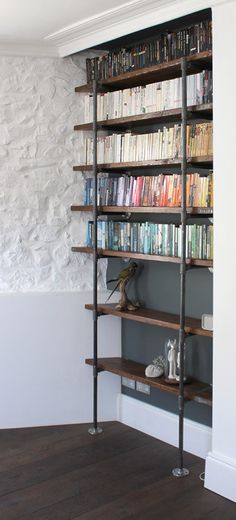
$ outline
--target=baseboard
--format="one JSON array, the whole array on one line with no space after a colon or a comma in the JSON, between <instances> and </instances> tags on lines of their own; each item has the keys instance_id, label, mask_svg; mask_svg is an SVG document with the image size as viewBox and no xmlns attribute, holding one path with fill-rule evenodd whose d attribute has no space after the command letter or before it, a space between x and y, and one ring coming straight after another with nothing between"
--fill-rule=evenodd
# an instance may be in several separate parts
<instances>
[{"instance_id":1,"label":"baseboard","mask_svg":"<svg viewBox=\"0 0 236 520\"><path fill-rule=\"evenodd\" d=\"M117 400L117 417L118 421L174 446L178 446L178 418L176 415L122 394L119 394ZM185 418L184 427L184 450L195 455L205 459L211 449L211 442L212 432L211 428Z\"/></svg>"},{"instance_id":2,"label":"baseboard","mask_svg":"<svg viewBox=\"0 0 236 520\"><path fill-rule=\"evenodd\" d=\"M235 502L236 502L236 460L224 457L220 454L214 452L210 452L207 457L206 461L205 480L205 487L210 490L225 497L226 498Z\"/></svg>"}]
</instances>

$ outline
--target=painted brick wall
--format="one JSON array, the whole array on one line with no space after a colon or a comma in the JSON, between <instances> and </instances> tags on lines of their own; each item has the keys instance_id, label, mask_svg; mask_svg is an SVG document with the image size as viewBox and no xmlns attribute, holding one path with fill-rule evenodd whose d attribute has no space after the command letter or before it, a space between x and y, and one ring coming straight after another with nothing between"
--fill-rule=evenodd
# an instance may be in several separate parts
<instances>
[{"instance_id":1,"label":"painted brick wall","mask_svg":"<svg viewBox=\"0 0 236 520\"><path fill-rule=\"evenodd\" d=\"M74 87L85 81L85 61L83 57L73 62L71 58L0 57L0 292L28 291L89 290L92 285L92 261L90 257L71 253L71 244L84 243L86 231L86 216L70 213L70 205L74 202L82 203L83 199L83 175L72 171L72 165L83 161L83 137L73 131L74 124L83 119L83 96L74 94ZM99 286L104 287L105 261L99 273Z\"/></svg>"}]
</instances>

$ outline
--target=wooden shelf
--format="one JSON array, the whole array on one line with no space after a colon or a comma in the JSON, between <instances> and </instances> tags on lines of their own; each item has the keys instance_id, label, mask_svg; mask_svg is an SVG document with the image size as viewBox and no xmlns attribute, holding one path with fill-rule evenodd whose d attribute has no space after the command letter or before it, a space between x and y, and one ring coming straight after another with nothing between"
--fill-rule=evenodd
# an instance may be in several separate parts
<instances>
[{"instance_id":1,"label":"wooden shelf","mask_svg":"<svg viewBox=\"0 0 236 520\"><path fill-rule=\"evenodd\" d=\"M98 164L98 171L104 170L113 171L119 171L147 169L158 167L163 167L161 168L170 167L179 167L181 164L181 157L176 159L162 159L158 160L125 162L119 163L104 163ZM213 156L198 156L196 157L192 157L187 159L187 163L194 166L203 167L212 167L213 161ZM93 171L93 165L88 165L82 164L73 167L73 171Z\"/></svg>"},{"instance_id":2,"label":"wooden shelf","mask_svg":"<svg viewBox=\"0 0 236 520\"><path fill-rule=\"evenodd\" d=\"M162 122L181 119L181 108L177 108L175 109L167 110L158 112L135 115L107 120L101 121L98 122L98 126L104 128L131 128L134 126L142 126L155 123L162 123ZM188 119L198 118L201 117L202 119L212 117L212 112L213 104L203 104L201 105L191 106L187 108L188 115ZM74 126L74 130L79 131L83 131L92 130L92 122L90 123L85 123Z\"/></svg>"},{"instance_id":3,"label":"wooden shelf","mask_svg":"<svg viewBox=\"0 0 236 520\"><path fill-rule=\"evenodd\" d=\"M103 92L105 91L128 88L140 85L144 85L155 82L176 78L181 76L181 60L179 57L178 59L163 63L133 70L122 74L121 75L98 81L98 85L102 87ZM204 51L200 53L187 56L187 60L188 64L187 71L188 74L193 74L205 69L211 69L212 65L212 50L208 51ZM92 84L85 84L87 85L82 85L75 88L75 92L92 92Z\"/></svg>"},{"instance_id":4,"label":"wooden shelf","mask_svg":"<svg viewBox=\"0 0 236 520\"><path fill-rule=\"evenodd\" d=\"M104 315L111 315L119 317L125 319L139 322L147 324L175 330L179 330L180 325L179 322L179 315L173 314L168 313L156 310L144 308L140 308L134 311L120 311L116 309L115 304L98 304L98 310L99 314ZM196 335L209 337L213 337L213 332L205 330L201 328L201 319L186 317L185 330L186 334L192 334ZM93 311L93 304L86 304L85 307L88 310Z\"/></svg>"},{"instance_id":5,"label":"wooden shelf","mask_svg":"<svg viewBox=\"0 0 236 520\"><path fill-rule=\"evenodd\" d=\"M144 206L140 207L114 206L98 206L98 213L130 213L165 214L181 214L181 207L150 207ZM200 215L204 216L208 215L213 216L213 208L206 208L190 207L186 209L188 215ZM82 205L71 205L71 211L77 212L81 211L82 212L93 212L93 206L91 205L86 206Z\"/></svg>"},{"instance_id":6,"label":"wooden shelf","mask_svg":"<svg viewBox=\"0 0 236 520\"><path fill-rule=\"evenodd\" d=\"M104 249L98 248L98 255L102 257L113 257L130 258L142 260L148 260L162 262L175 263L180 264L181 260L179 257L167 256L152 254L147 254L135 252L127 251L128 252L114 250ZM191 259L186 259L186 264L194 266L208 267L213 267L213 260ZM85 246L74 246L71 248L72 252L88 254L93 254L93 248Z\"/></svg>"},{"instance_id":7,"label":"wooden shelf","mask_svg":"<svg viewBox=\"0 0 236 520\"><path fill-rule=\"evenodd\" d=\"M127 377L130 379L149 385L153 388L176 395L178 397L179 390L178 385L169 384L165 381L163 376L159 378L149 378L145 376L145 365L133 361L120 358L98 358L98 368L102 371L107 371L117 375ZM184 395L186 399L211 406L212 402L211 391L210 385L199 382L195 380L193 380L184 386ZM86 364L93 366L94 364L93 359L85 359Z\"/></svg>"}]
</instances>

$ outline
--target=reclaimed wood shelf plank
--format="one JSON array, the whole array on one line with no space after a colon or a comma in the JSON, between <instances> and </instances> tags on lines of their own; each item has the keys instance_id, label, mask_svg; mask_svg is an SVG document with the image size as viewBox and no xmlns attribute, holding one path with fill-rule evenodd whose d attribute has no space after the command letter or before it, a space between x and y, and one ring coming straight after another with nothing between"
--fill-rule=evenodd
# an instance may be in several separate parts
<instances>
[{"instance_id":1,"label":"reclaimed wood shelf plank","mask_svg":"<svg viewBox=\"0 0 236 520\"><path fill-rule=\"evenodd\" d=\"M119 317L125 319L147 324L161 327L175 330L179 330L180 325L179 320L179 315L169 313L157 310L144 308L140 308L134 311L121 311L117 309L115 304L98 304L98 310L99 314L104 315L110 315ZM192 334L196 335L209 337L213 337L213 332L201 328L201 320L196 318L186 317L185 326L185 330L186 334ZM93 304L86 304L85 307L88 310L93 311Z\"/></svg>"},{"instance_id":2,"label":"reclaimed wood shelf plank","mask_svg":"<svg viewBox=\"0 0 236 520\"><path fill-rule=\"evenodd\" d=\"M162 214L181 214L181 207L156 207L142 206L136 207L130 206L132 207L124 206L98 206L98 213L139 213ZM213 208L189 207L187 210L187 214L192 215L208 215L213 216ZM77 212L81 211L82 212L93 212L93 206L91 205L86 206L82 205L71 205L71 211Z\"/></svg>"},{"instance_id":3,"label":"reclaimed wood shelf plank","mask_svg":"<svg viewBox=\"0 0 236 520\"><path fill-rule=\"evenodd\" d=\"M164 159L144 161L138 161L115 163L98 163L98 171L104 170L115 171L135 170L140 169L148 169L158 167L173 167L181 165L181 158L174 159ZM197 156L195 157L189 157L186 162L195 166L207 166L211 167L213 162L213 156ZM73 171L93 171L93 165L88 164L81 164L73 167Z\"/></svg>"},{"instance_id":4,"label":"reclaimed wood shelf plank","mask_svg":"<svg viewBox=\"0 0 236 520\"><path fill-rule=\"evenodd\" d=\"M159 81L176 78L181 76L181 58L146 67L137 69L103 80L98 80L98 86L102 86L102 92L117 89L128 88L140 85L144 85ZM193 74L205 69L211 69L212 65L212 51L210 50L194 54L186 57L188 65L187 70L187 74ZM92 92L92 83L82 85L75 87L75 93Z\"/></svg>"},{"instance_id":5,"label":"reclaimed wood shelf plank","mask_svg":"<svg viewBox=\"0 0 236 520\"><path fill-rule=\"evenodd\" d=\"M178 384L174 385L165 381L164 376L157 378L150 378L145 376L145 365L129 360L122 358L114 357L116 358L98 358L98 370L105 371L146 384L153 388L178 396L179 391ZM194 401L211 406L212 402L211 393L211 388L209 384L200 382L193 379L190 383L187 383L184 387L184 395L185 399ZM91 366L95 365L93 359L86 359L85 363Z\"/></svg>"},{"instance_id":6,"label":"reclaimed wood shelf plank","mask_svg":"<svg viewBox=\"0 0 236 520\"><path fill-rule=\"evenodd\" d=\"M165 110L157 112L141 114L124 117L101 121L98 121L98 126L104 128L120 128L129 128L133 126L141 126L155 123L160 123L166 121L181 119L181 108L177 108L173 109ZM189 106L187 109L189 119L195 117L199 118L201 116L203 120L205 116L208 120L212 113L212 109L213 105L211 103L207 104ZM92 122L90 123L85 123L73 126L75 131L85 131L92 130L93 126Z\"/></svg>"},{"instance_id":7,"label":"reclaimed wood shelf plank","mask_svg":"<svg viewBox=\"0 0 236 520\"><path fill-rule=\"evenodd\" d=\"M120 251L98 248L98 255L102 257L130 258L142 260L145 260L180 264L182 260L178 257L168 256L153 254L147 254L129 251ZM213 261L211 260L195 259L187 258L186 263L187 265L203 267L213 267ZM93 254L93 248L86 246L74 246L71 248L72 252L88 254Z\"/></svg>"}]
</instances>

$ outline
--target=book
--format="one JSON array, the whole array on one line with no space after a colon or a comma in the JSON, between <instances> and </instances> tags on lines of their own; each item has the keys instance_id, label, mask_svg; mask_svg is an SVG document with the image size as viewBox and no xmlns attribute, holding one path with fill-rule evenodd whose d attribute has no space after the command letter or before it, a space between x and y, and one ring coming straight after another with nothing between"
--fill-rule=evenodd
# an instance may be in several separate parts
<instances>
[{"instance_id":1,"label":"book","mask_svg":"<svg viewBox=\"0 0 236 520\"><path fill-rule=\"evenodd\" d=\"M161 223L145 222L112 221L104 220L98 220L97 225L97 242L98 248L127 252L135 252L172 257L181 257L181 225ZM213 225L209 224L191 224L186 226L186 257L192 259L212 260L213 256ZM87 246L92 248L93 238L93 222L89 220L87 230Z\"/></svg>"},{"instance_id":2,"label":"book","mask_svg":"<svg viewBox=\"0 0 236 520\"><path fill-rule=\"evenodd\" d=\"M164 126L156 132L143 134L138 134L129 132L121 134L116 133L104 136L99 136L97 140L97 158L98 164L107 163L113 163L132 162L156 160L169 159L180 159L182 154L181 145L181 124L176 124L168 128ZM208 123L194 123L187 126L187 157L206 156L211 156L213 151L212 137L213 127L212 121ZM89 165L93 163L93 138L85 138L85 164Z\"/></svg>"},{"instance_id":3,"label":"book","mask_svg":"<svg viewBox=\"0 0 236 520\"><path fill-rule=\"evenodd\" d=\"M181 89L182 81L181 77L169 80L145 85L116 91L98 94L97 99L97 117L98 121L104 121L109 120L142 114L146 114L180 108L182 103L182 91ZM192 106L209 103L212 103L212 71L205 70L197 74L187 76L187 106ZM92 122L93 118L93 96L90 94L84 96L84 123Z\"/></svg>"},{"instance_id":4,"label":"book","mask_svg":"<svg viewBox=\"0 0 236 520\"><path fill-rule=\"evenodd\" d=\"M136 45L119 48L111 51L99 57L91 58L86 60L87 80L89 84L94 78L104 80L110 77L115 77L126 72L177 59L183 56L194 54L212 49L212 24L211 20L204 20L198 23L192 24L188 27L171 31L166 31L156 37L145 42L141 42Z\"/></svg>"},{"instance_id":5,"label":"book","mask_svg":"<svg viewBox=\"0 0 236 520\"><path fill-rule=\"evenodd\" d=\"M119 177L109 177L104 174L98 176L98 187L97 202L98 206L145 207L180 207L182 195L182 180L181 175L175 173L171 174L162 174L150 176L135 176L123 175ZM199 173L191 173L186 176L186 207L212 208L213 204L213 176L211 172L208 176L201 177ZM88 177L85 181L84 196L84 205L88 206L93 204L94 189L93 188L93 178Z\"/></svg>"}]
</instances>

